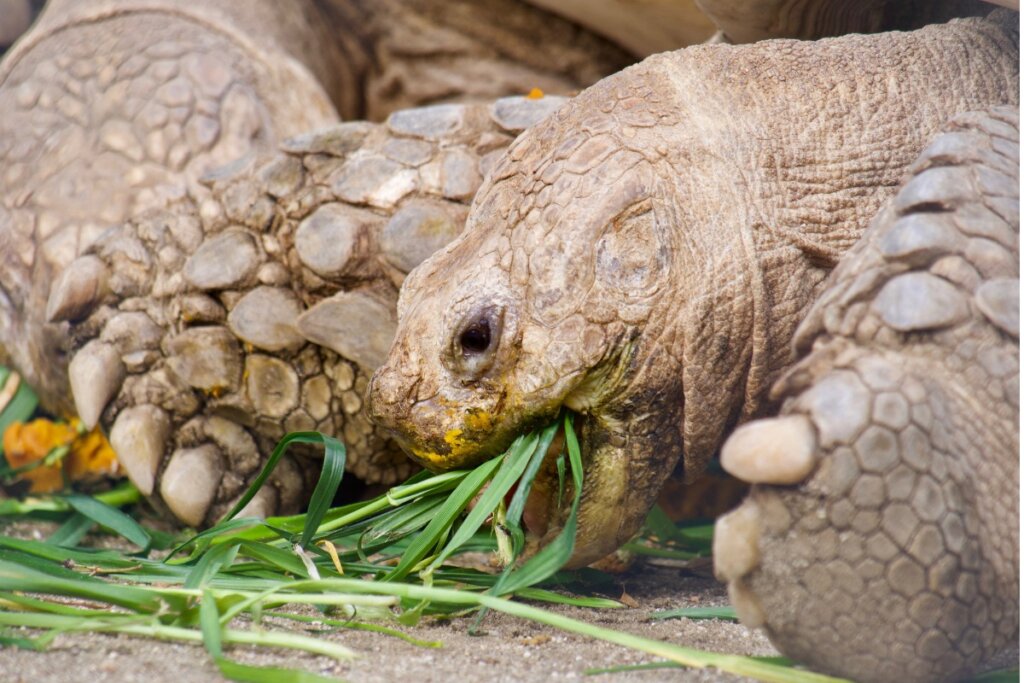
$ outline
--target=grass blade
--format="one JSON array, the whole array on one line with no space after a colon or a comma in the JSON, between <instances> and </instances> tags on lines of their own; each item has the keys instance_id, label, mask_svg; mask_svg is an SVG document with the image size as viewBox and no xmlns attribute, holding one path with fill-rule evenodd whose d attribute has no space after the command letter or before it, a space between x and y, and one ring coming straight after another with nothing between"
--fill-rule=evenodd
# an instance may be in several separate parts
<instances>
[{"instance_id":1,"label":"grass blade","mask_svg":"<svg viewBox=\"0 0 1024 683\"><path fill-rule=\"evenodd\" d=\"M587 596L571 596L535 587L525 587L516 591L515 596L530 600L595 609L620 609L625 606L621 603L610 598Z\"/></svg>"},{"instance_id":2,"label":"grass blade","mask_svg":"<svg viewBox=\"0 0 1024 683\"><path fill-rule=\"evenodd\" d=\"M298 543L302 549L308 549L311 540L333 500L345 472L346 456L346 450L343 444L337 439L312 431L309 443L315 443L318 438L325 448L324 461L320 476L310 501L301 538Z\"/></svg>"},{"instance_id":3,"label":"grass blade","mask_svg":"<svg viewBox=\"0 0 1024 683\"><path fill-rule=\"evenodd\" d=\"M148 553L151 543L151 538L147 531L133 519L121 511L100 501L93 497L75 493L64 496L70 507L100 525L113 531L135 545L140 547L143 554Z\"/></svg>"},{"instance_id":4,"label":"grass blade","mask_svg":"<svg viewBox=\"0 0 1024 683\"><path fill-rule=\"evenodd\" d=\"M111 550L80 549L60 547L51 544L8 537L0 536L0 547L16 552L10 554L0 553L0 557L12 558L22 553L27 557L47 559L58 566L68 560L84 565L93 565L108 571L130 568L142 565L149 571L156 571L165 576L182 570L167 566L157 562L135 557L129 558ZM61 569L66 576L78 576L73 572ZM20 560L21 564L27 564L28 560Z\"/></svg>"},{"instance_id":5,"label":"grass blade","mask_svg":"<svg viewBox=\"0 0 1024 683\"><path fill-rule=\"evenodd\" d=\"M275 611L266 613L267 616L307 623L317 623L338 628L376 632L395 637L415 646L435 649L444 647L441 641L427 641L415 638L401 631L376 624L353 621L346 621L320 616L316 617Z\"/></svg>"},{"instance_id":6,"label":"grass blade","mask_svg":"<svg viewBox=\"0 0 1024 683\"><path fill-rule=\"evenodd\" d=\"M306 569L302 562L294 553L265 544L248 541L243 541L237 545L242 555L261 561L293 576L302 577L306 575Z\"/></svg>"},{"instance_id":7,"label":"grass blade","mask_svg":"<svg viewBox=\"0 0 1024 683\"><path fill-rule=\"evenodd\" d=\"M649 615L651 619L661 620L679 618L686 618L694 620L717 619L738 622L738 618L734 609L730 606L722 606L718 607L690 607L654 612Z\"/></svg>"},{"instance_id":8,"label":"grass blade","mask_svg":"<svg viewBox=\"0 0 1024 683\"><path fill-rule=\"evenodd\" d=\"M203 642L203 634L199 630L177 626L167 626L159 623L147 615L144 622L136 615L119 616L112 614L105 618L89 620L78 617L51 614L13 613L0 610L0 625L80 631L114 632L166 640L176 640L199 643ZM222 635L222 644L243 644L292 649L330 657L340 661L351 660L355 655L350 649L339 644L294 633L257 630L252 631L224 629Z\"/></svg>"},{"instance_id":9,"label":"grass blade","mask_svg":"<svg viewBox=\"0 0 1024 683\"><path fill-rule=\"evenodd\" d=\"M443 493L426 496L413 502L386 512L370 524L360 536L359 541L360 546L371 546L379 542L394 542L405 536L426 526L433 517L436 509L444 497Z\"/></svg>"},{"instance_id":10,"label":"grass blade","mask_svg":"<svg viewBox=\"0 0 1024 683\"><path fill-rule=\"evenodd\" d=\"M245 517L234 519L225 520L206 530L192 536L173 548L164 559L164 563L170 563L173 557L189 546L193 546L193 550L188 558L176 562L180 564L192 561L210 546L215 539L222 537L229 539L237 534L241 530L248 530L256 526L265 526L264 521L256 517Z\"/></svg>"},{"instance_id":11,"label":"grass blade","mask_svg":"<svg viewBox=\"0 0 1024 683\"><path fill-rule=\"evenodd\" d=\"M543 431L518 488L511 501L507 510L505 522L512 536L513 548L513 556L518 556L525 544L525 536L521 526L522 516L531 486L559 427L558 420Z\"/></svg>"},{"instance_id":12,"label":"grass blade","mask_svg":"<svg viewBox=\"0 0 1024 683\"><path fill-rule=\"evenodd\" d=\"M45 645L40 644L37 639L11 636L0 634L0 646L10 646L33 651L45 651Z\"/></svg>"},{"instance_id":13,"label":"grass blade","mask_svg":"<svg viewBox=\"0 0 1024 683\"><path fill-rule=\"evenodd\" d=\"M992 671L981 674L972 679L970 683L1018 683L1020 680L1020 673L1019 668L1008 669Z\"/></svg>"},{"instance_id":14,"label":"grass blade","mask_svg":"<svg viewBox=\"0 0 1024 683\"><path fill-rule=\"evenodd\" d=\"M510 593L545 580L559 570L571 557L575 542L577 519L583 487L583 474L582 457L577 439L573 430L571 415L567 414L564 418L565 441L570 463L574 486L574 499L564 527L557 537L516 569L510 567L501 577L490 592L495 595Z\"/></svg>"},{"instance_id":15,"label":"grass blade","mask_svg":"<svg viewBox=\"0 0 1024 683\"><path fill-rule=\"evenodd\" d=\"M471 538L501 501L522 476L538 444L538 439L535 435L528 438L518 437L504 457L500 458L501 464L497 472L476 504L442 550L425 571L429 574Z\"/></svg>"},{"instance_id":16,"label":"grass blade","mask_svg":"<svg viewBox=\"0 0 1024 683\"><path fill-rule=\"evenodd\" d=\"M91 530L95 523L92 519L80 513L76 513L71 516L47 539L47 543L59 546L68 546L72 547L76 546L87 533Z\"/></svg>"},{"instance_id":17,"label":"grass blade","mask_svg":"<svg viewBox=\"0 0 1024 683\"><path fill-rule=\"evenodd\" d=\"M0 558L0 583L4 589L67 596L97 600L142 613L158 612L168 605L160 593L143 588L124 585L114 585L83 575L73 573L75 578L67 578L41 572L13 562L4 558Z\"/></svg>"},{"instance_id":18,"label":"grass blade","mask_svg":"<svg viewBox=\"0 0 1024 683\"><path fill-rule=\"evenodd\" d=\"M209 590L204 590L199 606L199 621L205 647L215 661L222 657L222 628L216 602Z\"/></svg>"},{"instance_id":19,"label":"grass blade","mask_svg":"<svg viewBox=\"0 0 1024 683\"><path fill-rule=\"evenodd\" d=\"M645 521L645 527L648 532L662 541L669 541L675 538L677 530L676 525L659 505L655 505L648 514Z\"/></svg>"},{"instance_id":20,"label":"grass blade","mask_svg":"<svg viewBox=\"0 0 1024 683\"><path fill-rule=\"evenodd\" d=\"M184 583L184 588L201 588L207 585L215 574L219 572L221 568L232 563L239 550L239 544L218 546L203 554L199 561L192 569L187 576Z\"/></svg>"},{"instance_id":21,"label":"grass blade","mask_svg":"<svg viewBox=\"0 0 1024 683\"><path fill-rule=\"evenodd\" d=\"M16 593L0 592L0 606L29 611L47 612L55 614L82 616L105 616L109 614L109 610L102 610L76 607Z\"/></svg>"},{"instance_id":22,"label":"grass blade","mask_svg":"<svg viewBox=\"0 0 1024 683\"><path fill-rule=\"evenodd\" d=\"M6 499L0 500L0 516L26 515L68 512L71 508L63 498L54 496L41 497L31 496L24 499ZM128 481L110 490L95 494L94 498L110 506L118 507L136 503L142 498L138 490Z\"/></svg>"},{"instance_id":23,"label":"grass blade","mask_svg":"<svg viewBox=\"0 0 1024 683\"><path fill-rule=\"evenodd\" d=\"M403 554L398 565L384 577L384 581L397 581L407 576L414 566L424 558L428 552L448 530L456 518L466 507L479 490L493 475L502 462L500 459L492 459L479 466L463 479L424 531L420 533Z\"/></svg>"},{"instance_id":24,"label":"grass blade","mask_svg":"<svg viewBox=\"0 0 1024 683\"><path fill-rule=\"evenodd\" d=\"M339 679L324 676L307 671L274 667L261 667L243 664L218 656L215 661L220 671L226 678L243 683L338 683Z\"/></svg>"},{"instance_id":25,"label":"grass blade","mask_svg":"<svg viewBox=\"0 0 1024 683\"><path fill-rule=\"evenodd\" d=\"M664 669L677 669L682 667L679 663L665 661L628 665L622 665L600 668L589 668L584 670L584 674L588 676L616 673L624 673L638 671L644 671Z\"/></svg>"},{"instance_id":26,"label":"grass blade","mask_svg":"<svg viewBox=\"0 0 1024 683\"><path fill-rule=\"evenodd\" d=\"M236 516L251 500L264 484L289 446L294 443L304 443L325 445L325 465L329 460L333 473L337 459L341 457L341 470L344 471L345 450L343 445L337 440L317 432L294 432L288 434L279 441L260 473L232 509L222 518L221 522L227 522ZM316 490L320 490L320 486L324 479L322 474ZM333 451L333 457L329 457ZM333 490L330 497L333 498Z\"/></svg>"}]
</instances>

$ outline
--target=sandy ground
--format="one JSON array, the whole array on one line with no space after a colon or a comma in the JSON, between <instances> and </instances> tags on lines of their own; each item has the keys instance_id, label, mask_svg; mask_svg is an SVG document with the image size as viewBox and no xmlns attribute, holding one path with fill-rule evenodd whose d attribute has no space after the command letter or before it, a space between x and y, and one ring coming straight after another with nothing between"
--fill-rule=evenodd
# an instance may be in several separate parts
<instances>
[{"instance_id":1,"label":"sandy ground","mask_svg":"<svg viewBox=\"0 0 1024 683\"><path fill-rule=\"evenodd\" d=\"M491 611L482 624L483 635L468 635L473 616L448 620L428 618L411 629L389 624L416 638L443 643L439 649L419 647L387 635L350 630L341 630L267 617L276 629L290 629L344 644L358 655L351 661L339 661L320 656L245 646L228 647L226 654L234 660L250 664L302 669L346 681L372 683L411 680L421 683L460 681L517 682L591 680L595 683L699 681L717 682L746 680L712 670L664 669L587 676L586 670L654 661L645 654ZM722 620L652 619L651 614L668 608L728 605L724 587L706 574L706 565L693 571L638 562L628 572L618 575L610 597L620 598L624 592L631 607L599 610L536 603L543 608L590 623L702 650L747 655L778 655L763 633ZM43 653L0 646L0 683L179 683L197 681L225 682L202 646L109 634L63 634ZM0 522L0 533L24 537L51 533L55 525ZM1019 649L1014 648L992 663L993 668L1019 666ZM109 537L101 537L98 546L118 545ZM313 609L293 611L315 616Z\"/></svg>"},{"instance_id":2,"label":"sandy ground","mask_svg":"<svg viewBox=\"0 0 1024 683\"><path fill-rule=\"evenodd\" d=\"M325 657L237 646L228 650L229 656L245 663L299 668L349 681L375 682L413 680L419 683L458 681L533 682L589 679L598 682L633 681L730 681L742 679L709 670L658 670L587 676L584 670L653 661L648 655L492 612L482 624L486 635L471 636L467 633L473 618L446 620L424 619L418 627L402 629L416 638L444 643L440 649L421 648L387 635L348 630L326 630L307 624L274 619L278 628L302 629L348 646L359 655L352 661L339 662ZM94 683L101 681L160 683L224 680L201 646L106 634L63 634L43 653L0 647L0 680L15 683ZM717 620L654 620L649 617L653 611L688 606L727 605L724 587L712 579L672 568L639 564L618 578L620 587L637 605L608 611L555 605L553 611L596 624L704 650L742 654L776 654L765 637L740 625Z\"/></svg>"},{"instance_id":3,"label":"sandy ground","mask_svg":"<svg viewBox=\"0 0 1024 683\"><path fill-rule=\"evenodd\" d=\"M742 679L708 670L659 670L586 676L585 669L652 661L647 655L492 612L483 623L487 635L469 636L470 617L448 621L424 620L419 627L403 629L414 637L444 643L440 650L417 647L388 636L356 631L321 631L321 637L343 643L360 654L353 662L339 662L323 657L241 647L229 649L229 656L250 664L296 667L350 681L376 682L410 680L421 682L476 681L508 682L581 680L610 681L729 681ZM223 680L201 646L170 643L117 635L71 634L60 636L47 652L39 653L8 648L0 649L0 679L17 683L94 683L98 681L161 683ZM743 654L771 654L775 652L764 636L737 624L719 621L651 620L648 615L655 609L725 603L724 591L713 580L682 577L676 571L640 570L625 577L626 588L640 606L615 610L601 610L561 607L554 611L601 625L696 648ZM275 626L294 629L293 623L275 619Z\"/></svg>"}]
</instances>

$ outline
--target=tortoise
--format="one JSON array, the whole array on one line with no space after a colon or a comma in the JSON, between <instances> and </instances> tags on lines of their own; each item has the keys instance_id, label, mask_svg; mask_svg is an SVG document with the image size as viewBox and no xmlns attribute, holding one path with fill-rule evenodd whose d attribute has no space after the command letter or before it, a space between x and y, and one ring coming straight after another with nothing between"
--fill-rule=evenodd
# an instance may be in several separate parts
<instances>
[{"instance_id":1,"label":"tortoise","mask_svg":"<svg viewBox=\"0 0 1024 683\"><path fill-rule=\"evenodd\" d=\"M457 464L433 424L400 424L394 372L422 379L413 342L431 346L440 338L411 334L410 300L441 302L451 284L471 281L465 274L438 268L488 223L498 194L519 210L541 192L507 189L517 170L584 142L567 121L612 127L577 160L585 182L600 186L616 179L600 171L635 146L676 164L683 145L646 146L650 130L682 124L678 107L721 102L722 93L748 93L739 122L755 121L755 86L763 81L777 104L760 129L739 138L730 108L703 116L697 143L706 133L734 153L740 139L749 154L743 183L681 164L678 172L705 196L743 197L748 201L717 206L726 222L771 205L772 195L744 197L759 170L795 158L793 184L777 201L792 223L771 234L781 244L771 267L800 271L776 317L698 296L704 321L692 343L720 354L712 365L728 369L727 381L689 366L681 384L699 391L685 406L665 389L649 393L658 410L627 402L621 409L644 415L667 446L650 459L622 507L604 512L621 526L609 534L597 516L583 519L575 562L591 560L630 534L682 451L685 477L696 477L733 425L778 409L767 388L791 363L788 339L827 288L826 278L899 184L902 175L948 117L1016 99L1017 35L1004 19L963 21L914 33L845 38L818 43L768 42L747 48L718 45L651 59L595 86L562 108L562 98L503 98L488 104L451 103L390 112L390 107L462 94L434 90L425 100L403 100L405 89L358 90L395 97L373 110L371 95L335 95L309 73L334 74L315 13L336 5L308 5L299 19L256 22L230 16L230 2L197 11L154 2L141 9L115 2L47 14L4 61L0 108L6 107L0 141L7 183L0 221L1 346L54 408L105 426L130 478L156 503L191 525L210 523L232 504L284 430L317 428L347 440L352 471L370 482L390 483L411 471L398 442L436 469ZM772 605L752 599L791 565L764 549L784 534L778 522L759 529L749 518L784 519L744 512L718 542L720 571L746 618L756 624L761 613L780 647L822 667L849 673L853 655L837 644L833 661L820 661L805 640L808 623L778 617ZM860 103L890 106L909 72L920 78L918 96L900 99L898 122L872 133L876 151L855 168L831 167L832 177L851 171L864 184L823 200L807 175L823 161L800 146L787 151L781 131L819 132L825 150L866 134L862 124L825 130ZM791 25L759 13L746 34L734 11L703 3L724 29L717 42L915 27L975 7L969 2L899 13L888 3L837 22L835 12L821 11ZM647 264L642 235L655 215L668 209L683 217L693 206L661 205L672 184L633 214L618 216L625 236L601 255L612 270ZM568 91L621 66L621 52L557 22L580 58L555 62L582 73L547 89ZM288 461L250 507L251 514L287 511L301 505L313 468ZM513 430L510 411L498 422L506 432L477 449L488 430L479 420L455 437L465 462L494 453ZM139 35L166 36L143 51L107 43L96 28L140 18ZM712 282L732 266L740 293L766 299L768 289L750 289L737 259L694 260L694 271ZM569 405L587 415L601 380L629 370L628 354L613 355ZM651 87L645 77L688 59L707 68L689 72L688 93ZM927 670L900 650L853 675L883 678ZM796 116L787 108L808 92L832 86L834 110ZM1002 640L986 635L976 650L941 669L944 675L976 667ZM20 163L42 149L45 158L78 165L71 176L31 175L40 165ZM469 216L466 236L417 269L403 288L402 324L395 319L398 290L408 272L458 234ZM55 45L114 55L110 62L60 61ZM732 345L719 328L758 323L751 344ZM617 211L612 198L563 207L573 215ZM370 397L375 425L364 407L370 373L385 361L396 328L399 335ZM568 293L572 270L565 270L545 296L554 308ZM740 464L749 448L734 447L722 460L744 478L760 481ZM588 247L577 238L544 252L572 267L571 250ZM87 104L88 125L47 127L64 117L74 121L78 96ZM146 85L130 99L111 82L120 74ZM568 337L546 364L572 363L573 345ZM387 122L330 124L352 110ZM513 426L519 430L550 416L553 402ZM949 278L967 269L952 255L937 274ZM640 288L662 281L651 272L618 286ZM857 643L864 626L832 634L841 643ZM534 70L515 83L518 90L540 82ZM143 137L120 124L127 120L151 127ZM627 123L604 110L623 100ZM458 371L493 371L465 358ZM752 500L770 500L775 489L757 487ZM628 318L643 310L607 301ZM756 430L776 424L753 422L735 438ZM875 80L850 74L868 64ZM397 50L409 65L417 62L415 51ZM576 350L601 341L585 334ZM653 258L661 269L674 248ZM638 198L651 189L636 176ZM950 49L931 55L931 41ZM765 348L753 363L754 340ZM466 90L467 98L499 94ZM277 154L267 152L292 133ZM274 97L287 82L289 98Z\"/></svg>"},{"instance_id":2,"label":"tortoise","mask_svg":"<svg viewBox=\"0 0 1024 683\"><path fill-rule=\"evenodd\" d=\"M308 406L291 405L291 394L273 398L262 355L251 369L239 350L252 344L226 327L222 360L249 378L243 392L237 378L197 387L168 380L161 356L188 357L187 336L170 349L163 344L188 327L221 322L248 289L303 280L305 308L342 288L376 287L378 303L391 306L404 273L458 232L481 175L514 136L562 102L550 97L536 103L505 100L487 110L451 106L396 113L385 126L352 125L335 133L348 142L296 143L273 165L265 157L284 138L329 126L341 117L381 118L398 107L449 99L474 100L539 87L569 93L629 63L631 55L565 21L511 0L447 3L408 0L374 3L325 2L183 3L170 0L53 1L0 65L0 156L4 161L3 197L0 208L0 361L18 367L50 410L111 429L117 415L171 381L170 423L151 413L141 432L125 427L115 435L149 434L141 471L123 454L122 461L148 495L162 477L141 474L164 466L163 437L196 415L226 416L252 434L238 438L244 452L255 438L260 456L205 469L216 491L184 481L178 487L202 501L178 517L195 525L216 517L284 429L315 426L341 436L346 413L357 415L345 436L355 443L350 469L370 483L391 483L410 470L396 448L367 424L360 409L363 378L383 354L359 356L333 376L296 366L290 374L271 364L285 387L297 386L294 376L316 381L301 388ZM121 349L140 344L115 363L108 345L92 345L75 366L77 394L67 379L68 362L99 327L99 318L86 325L88 303L109 290L95 258L67 267L107 229L148 211L191 206L203 231L218 232L227 220L260 232L269 212L292 233L309 213L309 198L292 213L279 211L283 194L306 192L349 159L367 187L395 175L394 200L358 189L318 197L370 211L321 213L300 235L330 232L335 224L364 226L372 233L390 217L397 222L388 249L408 249L405 255L381 255L376 239L350 236L363 252L383 267L346 273L344 263L315 260L316 245L306 240L302 252L285 256L271 237L258 239L258 269L231 283L231 269L252 267L247 247L223 262L225 285L174 294L152 273L137 284L124 308L145 309L145 294L175 304L154 328L136 309L106 334ZM629 18L615 5L560 3L558 9L641 55L709 37L713 24L686 2L656 2ZM806 36L911 26L972 9L956 1L907 12L846 13L843 25L826 12L821 21L765 24L771 12L744 10L760 28L758 36ZM293 334L262 348L271 359L324 353L322 330L306 349ZM390 335L392 315L375 316L377 346ZM194 264L238 244L227 238L208 247ZM302 495L280 496L268 509L293 510ZM715 40L744 38L727 11L718 20L732 34ZM192 232L180 246L183 256L192 254L202 236ZM162 253L172 271L184 263L167 248ZM107 402L122 386L137 396ZM282 313L285 329L295 302L289 298ZM192 436L168 450L209 441ZM249 174L248 185L226 180ZM318 175L304 176L304 170L318 165ZM148 369L158 364L152 387Z\"/></svg>"}]
</instances>

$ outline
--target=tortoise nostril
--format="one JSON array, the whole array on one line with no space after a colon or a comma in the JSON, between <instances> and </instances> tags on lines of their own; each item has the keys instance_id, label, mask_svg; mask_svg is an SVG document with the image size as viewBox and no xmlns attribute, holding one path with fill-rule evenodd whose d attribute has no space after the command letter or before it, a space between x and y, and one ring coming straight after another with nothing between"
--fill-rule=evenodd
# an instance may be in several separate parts
<instances>
[{"instance_id":1,"label":"tortoise nostril","mask_svg":"<svg viewBox=\"0 0 1024 683\"><path fill-rule=\"evenodd\" d=\"M502 345L504 309L502 305L489 302L470 311L453 327L443 359L444 365L464 381L475 381L490 369L498 356L498 351Z\"/></svg>"},{"instance_id":2,"label":"tortoise nostril","mask_svg":"<svg viewBox=\"0 0 1024 683\"><path fill-rule=\"evenodd\" d=\"M404 387L390 366L384 365L377 369L371 377L366 392L367 415L376 424L386 428L392 420L392 414L395 406L403 401L405 397Z\"/></svg>"},{"instance_id":3,"label":"tortoise nostril","mask_svg":"<svg viewBox=\"0 0 1024 683\"><path fill-rule=\"evenodd\" d=\"M491 341L491 335L490 324L487 319L483 319L474 322L462 332L459 338L459 342L464 355L479 354L485 352L489 348Z\"/></svg>"}]
</instances>

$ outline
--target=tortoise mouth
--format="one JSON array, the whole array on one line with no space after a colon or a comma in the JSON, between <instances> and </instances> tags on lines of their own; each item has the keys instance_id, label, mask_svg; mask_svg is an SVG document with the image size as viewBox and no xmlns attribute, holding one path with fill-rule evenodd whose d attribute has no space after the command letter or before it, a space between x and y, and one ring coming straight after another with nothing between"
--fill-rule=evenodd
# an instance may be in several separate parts
<instances>
[{"instance_id":1,"label":"tortoise mouth","mask_svg":"<svg viewBox=\"0 0 1024 683\"><path fill-rule=\"evenodd\" d=\"M578 415L573 425L579 443L583 474L573 550L571 556L564 566L568 569L581 568L613 552L636 533L655 498L649 496L644 480L644 463L634 460L640 453L626 444L618 435L620 426L598 414ZM567 462L563 489L560 496L557 470L543 469L534 481L537 499L532 502L531 516L528 522L527 546L524 555L529 556L555 540L567 524L575 493Z\"/></svg>"},{"instance_id":2,"label":"tortoise mouth","mask_svg":"<svg viewBox=\"0 0 1024 683\"><path fill-rule=\"evenodd\" d=\"M614 551L623 539L624 521L619 511L628 497L629 474L623 449L610 444L622 441L612 437L614 424L606 424L600 413L573 411L573 431L579 444L583 474L573 553L566 564L567 568L582 567ZM525 560L558 538L568 522L576 494L570 460L565 451L564 421L559 427L541 462L527 495L520 522L527 542L519 560ZM443 471L453 468L452 462L414 455L414 459L433 471ZM397 430L392 436L407 453L418 455L416 445ZM522 433L548 421L537 414L525 426L521 423L515 433ZM487 456L476 450L468 459L475 461L487 460ZM507 493L506 505L522 483L521 481ZM491 438L492 445L500 440Z\"/></svg>"},{"instance_id":3,"label":"tortoise mouth","mask_svg":"<svg viewBox=\"0 0 1024 683\"><path fill-rule=\"evenodd\" d=\"M565 447L564 422L558 429L544 457L528 493L522 516L522 525L530 546L535 545L546 536L553 523L560 528L564 525L564 520L560 517L563 507L567 511L572 499L571 474L565 466L560 477L558 461ZM517 487L510 491L511 496Z\"/></svg>"},{"instance_id":4,"label":"tortoise mouth","mask_svg":"<svg viewBox=\"0 0 1024 683\"><path fill-rule=\"evenodd\" d=\"M595 431L600 429L597 418L591 415L574 413L573 430L579 444L583 474L583 483L572 555L566 564L566 568L578 568L600 559L617 548L619 532L618 515L614 507L604 506L608 469L596 460L602 455L592 449ZM567 456L563 459L564 467L560 475L558 464L560 453L564 452L564 427L560 426L535 477L524 508L522 522L527 541L522 560L528 558L553 541L562 533L569 519L575 494L571 465Z\"/></svg>"}]
</instances>

